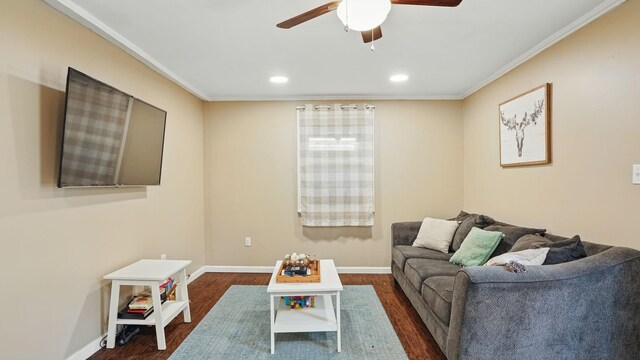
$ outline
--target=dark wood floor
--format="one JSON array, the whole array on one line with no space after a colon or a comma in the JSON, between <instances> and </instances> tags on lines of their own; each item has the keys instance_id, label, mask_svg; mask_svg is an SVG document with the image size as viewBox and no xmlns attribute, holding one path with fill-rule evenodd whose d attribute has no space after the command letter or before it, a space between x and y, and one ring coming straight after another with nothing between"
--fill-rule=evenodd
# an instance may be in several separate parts
<instances>
[{"instance_id":1,"label":"dark wood floor","mask_svg":"<svg viewBox=\"0 0 640 360\"><path fill-rule=\"evenodd\" d=\"M165 328L167 351L157 351L154 327L147 327L126 345L112 349L102 349L89 358L92 360L121 359L139 359L167 359L227 290L232 285L267 285L271 274L210 273L205 273L189 285L189 295L191 302L191 310L192 322L187 324L183 322L181 315L177 317ZM343 285L373 285L374 288L410 359L433 360L442 360L446 359L417 313L412 307L401 289L395 284L392 275L376 275L344 274L340 276Z\"/></svg>"}]
</instances>

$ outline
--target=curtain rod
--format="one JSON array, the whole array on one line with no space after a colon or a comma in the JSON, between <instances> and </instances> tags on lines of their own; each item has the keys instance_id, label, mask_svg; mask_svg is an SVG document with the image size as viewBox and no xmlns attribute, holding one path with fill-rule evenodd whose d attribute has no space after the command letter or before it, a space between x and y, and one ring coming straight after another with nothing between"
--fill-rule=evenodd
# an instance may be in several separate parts
<instances>
[{"instance_id":1,"label":"curtain rod","mask_svg":"<svg viewBox=\"0 0 640 360\"><path fill-rule=\"evenodd\" d=\"M313 110L329 110L333 109L333 106L329 105L315 105L314 107L313 105ZM341 105L340 108L344 110L345 109L357 109L359 105ZM364 108L368 110L374 110L376 106L372 105L366 104L365 103ZM296 106L296 110L306 110L307 106Z\"/></svg>"}]
</instances>

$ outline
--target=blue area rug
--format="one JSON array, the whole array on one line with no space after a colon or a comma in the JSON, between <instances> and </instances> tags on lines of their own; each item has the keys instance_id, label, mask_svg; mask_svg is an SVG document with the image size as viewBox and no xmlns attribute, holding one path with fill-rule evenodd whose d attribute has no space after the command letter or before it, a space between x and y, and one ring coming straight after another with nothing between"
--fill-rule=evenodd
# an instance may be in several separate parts
<instances>
[{"instance_id":1,"label":"blue area rug","mask_svg":"<svg viewBox=\"0 0 640 360\"><path fill-rule=\"evenodd\" d=\"M232 286L221 298L171 356L169 360L220 359L262 359L269 360L284 359L288 360L297 359L379 359L400 360L408 358L372 286L365 286L345 286L341 296L341 307L342 351L337 353L336 333L290 333L276 334L276 343L275 354L270 354L270 324L269 297L266 291L267 286Z\"/></svg>"}]
</instances>

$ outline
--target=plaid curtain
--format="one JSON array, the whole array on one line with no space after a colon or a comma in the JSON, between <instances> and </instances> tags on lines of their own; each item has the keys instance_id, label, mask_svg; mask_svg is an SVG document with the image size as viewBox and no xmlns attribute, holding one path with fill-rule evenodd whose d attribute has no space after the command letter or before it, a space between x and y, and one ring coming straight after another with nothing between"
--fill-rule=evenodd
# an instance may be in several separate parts
<instances>
[{"instance_id":1,"label":"plaid curtain","mask_svg":"<svg viewBox=\"0 0 640 360\"><path fill-rule=\"evenodd\" d=\"M335 226L373 226L374 204L374 109L366 105L364 109L358 109L352 106L343 108L338 104L331 107L316 107L308 105L303 109L298 109L298 143L299 159L298 164L299 204L302 221L302 225L322 227Z\"/></svg>"},{"instance_id":2,"label":"plaid curtain","mask_svg":"<svg viewBox=\"0 0 640 360\"><path fill-rule=\"evenodd\" d=\"M91 85L79 80L73 79L68 89L63 151L61 185L113 185L117 182L115 178L124 132L130 96L96 85Z\"/></svg>"}]
</instances>

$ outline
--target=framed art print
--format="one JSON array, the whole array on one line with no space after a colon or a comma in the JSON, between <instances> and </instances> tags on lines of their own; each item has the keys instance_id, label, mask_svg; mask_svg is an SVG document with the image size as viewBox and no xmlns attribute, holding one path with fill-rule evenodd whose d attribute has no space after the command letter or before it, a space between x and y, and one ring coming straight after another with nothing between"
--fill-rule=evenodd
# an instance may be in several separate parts
<instances>
[{"instance_id":1,"label":"framed art print","mask_svg":"<svg viewBox=\"0 0 640 360\"><path fill-rule=\"evenodd\" d=\"M550 109L550 94L551 84L544 84L499 105L499 115L500 163L502 167L546 164L551 162L550 135L551 114Z\"/></svg>"}]
</instances>

